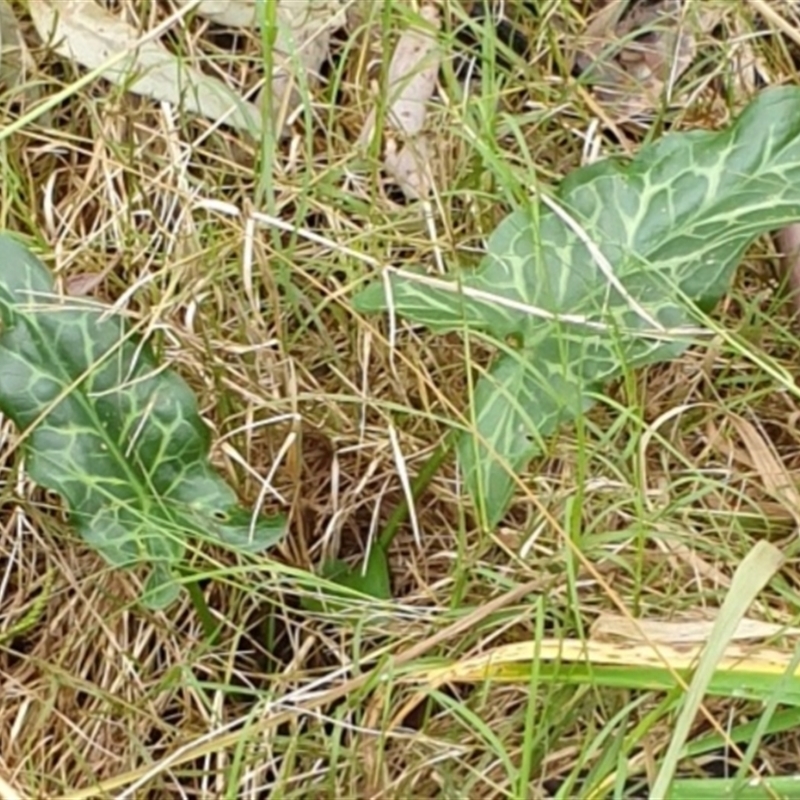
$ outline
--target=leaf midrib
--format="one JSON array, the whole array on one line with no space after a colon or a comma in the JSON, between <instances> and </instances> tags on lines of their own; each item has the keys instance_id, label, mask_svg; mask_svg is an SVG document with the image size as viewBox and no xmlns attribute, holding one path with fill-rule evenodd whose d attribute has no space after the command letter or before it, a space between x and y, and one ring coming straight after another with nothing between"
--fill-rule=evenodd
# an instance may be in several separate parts
<instances>
[{"instance_id":1,"label":"leaf midrib","mask_svg":"<svg viewBox=\"0 0 800 800\"><path fill-rule=\"evenodd\" d=\"M56 407L72 393L77 395L80 406L94 425L94 429L100 433L100 437L109 448L108 454L113 456L122 468L140 503L143 516L142 521L146 523L149 519L145 513L150 495L142 491L142 482L131 469L120 450L119 444L110 436L98 416L94 405L90 402L86 392L79 388L92 373L92 369L101 366L121 348L127 340L135 335L135 331L127 331L104 353L100 359L89 365L83 375L73 380L61 363L61 359L54 351L41 327L35 323L36 315L43 312L26 313L17 309L17 318L27 325L29 329L34 331L34 341L38 351L43 351L48 357L54 373L61 378L64 388L57 399L50 404L29 427L32 436L36 429L45 424ZM68 310L67 313L88 315L93 312L87 309L83 311ZM107 501L119 502L119 498L108 498ZM57 308L58 304L52 302L47 304Z\"/></svg>"}]
</instances>

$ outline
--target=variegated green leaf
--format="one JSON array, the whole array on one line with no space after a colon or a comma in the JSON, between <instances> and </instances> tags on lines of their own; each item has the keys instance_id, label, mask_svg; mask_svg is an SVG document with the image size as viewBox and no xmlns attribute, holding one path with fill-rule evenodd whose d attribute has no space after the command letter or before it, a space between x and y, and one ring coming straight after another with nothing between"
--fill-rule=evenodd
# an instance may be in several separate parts
<instances>
[{"instance_id":1,"label":"variegated green leaf","mask_svg":"<svg viewBox=\"0 0 800 800\"><path fill-rule=\"evenodd\" d=\"M175 373L160 368L146 344L131 336L123 319L99 307L60 298L45 267L20 244L0 234L0 411L12 419L23 434L27 471L35 481L66 499L71 519L80 535L115 567L128 567L144 561L152 566L145 598L150 605L163 606L175 599L180 588L175 572L184 554L187 534L252 553L275 544L284 534L285 522L282 517L262 518L238 506L235 492L208 464L209 433L198 413L196 399L187 384Z\"/></svg>"},{"instance_id":2,"label":"variegated green leaf","mask_svg":"<svg viewBox=\"0 0 800 800\"><path fill-rule=\"evenodd\" d=\"M467 484L490 526L503 516L513 491L513 477L541 448L537 445L561 424L589 405L606 382L630 368L675 357L698 340L699 311L710 310L726 290L743 253L756 236L800 219L800 88L788 87L765 90L725 131L671 134L643 148L633 160L609 159L576 171L566 178L551 199L543 198L508 215L491 236L480 269L447 282L401 272L390 273L391 302L387 301L384 281L377 282L355 299L357 309L374 312L393 306L399 314L437 329L487 333L499 343L512 336L520 341L522 358L512 364L502 355L477 386L474 401L475 430L467 432L460 448ZM508 399L518 389L513 405Z\"/></svg>"}]
</instances>

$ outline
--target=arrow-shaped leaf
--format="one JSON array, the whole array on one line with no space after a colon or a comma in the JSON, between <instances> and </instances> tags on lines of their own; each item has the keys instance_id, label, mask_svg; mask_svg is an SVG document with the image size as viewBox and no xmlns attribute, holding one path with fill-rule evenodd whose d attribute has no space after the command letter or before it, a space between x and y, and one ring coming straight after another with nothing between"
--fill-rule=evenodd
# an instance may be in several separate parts
<instances>
[{"instance_id":1,"label":"arrow-shaped leaf","mask_svg":"<svg viewBox=\"0 0 800 800\"><path fill-rule=\"evenodd\" d=\"M234 492L208 463L209 433L198 413L196 399L187 384L175 373L159 368L148 347L130 334L123 319L103 309L59 298L47 269L19 243L0 234L0 412L11 418L22 432L28 473L37 483L60 494L68 504L71 519L80 535L114 566L127 567L143 561L152 564L146 600L152 605L165 605L175 598L180 587L174 572L184 555L186 535L201 537L240 550L256 552L275 544L285 532L284 518L260 518L239 507Z\"/></svg>"},{"instance_id":2,"label":"arrow-shaped leaf","mask_svg":"<svg viewBox=\"0 0 800 800\"><path fill-rule=\"evenodd\" d=\"M477 427L466 434L460 450L468 488L492 526L503 516L513 489L513 472L520 470L539 449L535 445L581 409L588 407L605 382L630 368L675 357L696 341L697 310L708 310L721 298L747 246L759 235L800 219L800 88L786 87L763 91L733 125L720 132L676 133L643 148L632 161L606 160L576 171L561 183L552 200L545 198L510 214L491 235L482 267L449 283L399 271L389 274L393 307L401 314L438 330L487 331L498 343L512 335L522 342L522 356L513 368L503 355L476 388L474 402ZM388 308L383 280L356 297L356 307L364 312ZM519 388L512 413L502 412L513 386ZM520 424L529 428L524 448L520 442ZM514 368L525 373L512 379Z\"/></svg>"}]
</instances>

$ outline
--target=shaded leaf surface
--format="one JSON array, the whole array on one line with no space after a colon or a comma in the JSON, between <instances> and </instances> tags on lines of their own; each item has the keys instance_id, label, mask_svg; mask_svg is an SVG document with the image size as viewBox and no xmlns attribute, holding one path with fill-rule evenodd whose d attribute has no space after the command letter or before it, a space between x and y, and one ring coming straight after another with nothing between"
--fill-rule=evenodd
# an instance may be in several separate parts
<instances>
[{"instance_id":1,"label":"shaded leaf surface","mask_svg":"<svg viewBox=\"0 0 800 800\"><path fill-rule=\"evenodd\" d=\"M353 567L340 560L329 560L323 565L322 576L327 579L337 584L375 598L383 600L391 599L391 579L388 560L385 551L379 546L374 546L370 552L365 568L360 565Z\"/></svg>"},{"instance_id":2,"label":"shaded leaf surface","mask_svg":"<svg viewBox=\"0 0 800 800\"><path fill-rule=\"evenodd\" d=\"M446 285L433 285L423 277L396 272L389 275L394 307L401 314L434 329L488 334L497 342L513 335L523 342L519 357L500 356L477 385L474 400L475 432L465 434L460 450L467 483L487 525L495 525L503 515L513 491L513 474L541 449L540 443L562 423L589 407L606 382L633 367L677 357L695 341L699 312L710 310L726 290L746 247L759 235L800 219L800 89L788 87L764 91L729 128L718 133L698 132L672 134L645 148L630 162L609 159L575 171L562 182L551 202L535 202L510 214L491 235L481 268ZM383 282L368 287L355 301L362 312L388 308Z\"/></svg>"},{"instance_id":3,"label":"shaded leaf surface","mask_svg":"<svg viewBox=\"0 0 800 800\"><path fill-rule=\"evenodd\" d=\"M146 561L154 565L148 584L151 605L164 605L176 597L179 587L172 572L182 559L187 533L238 549L256 553L280 540L285 526L283 518L257 518L238 506L235 493L208 464L209 434L200 417L193 392L177 374L159 368L148 348L130 334L121 317L106 315L103 309L59 299L47 269L22 246L6 236L0 236L0 411L10 417L23 433L28 473L37 483L60 494L67 502L72 522L82 537L114 566L123 567Z\"/></svg>"}]
</instances>

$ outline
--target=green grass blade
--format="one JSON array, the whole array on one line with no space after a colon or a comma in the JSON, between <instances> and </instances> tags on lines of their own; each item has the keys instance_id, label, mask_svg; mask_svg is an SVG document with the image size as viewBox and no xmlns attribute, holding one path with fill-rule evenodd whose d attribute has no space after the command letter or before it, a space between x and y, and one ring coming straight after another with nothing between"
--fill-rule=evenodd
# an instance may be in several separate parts
<instances>
[{"instance_id":1,"label":"green grass blade","mask_svg":"<svg viewBox=\"0 0 800 800\"><path fill-rule=\"evenodd\" d=\"M730 589L721 609L690 685L671 740L652 789L653 797L657 798L666 797L692 724L718 664L738 625L755 598L773 577L783 562L783 554L767 541L760 540L739 566L734 576Z\"/></svg>"}]
</instances>

